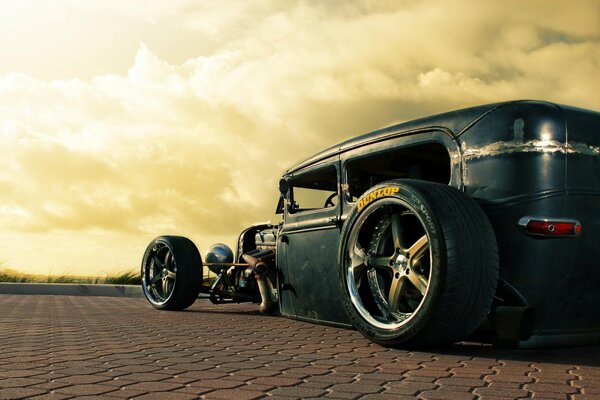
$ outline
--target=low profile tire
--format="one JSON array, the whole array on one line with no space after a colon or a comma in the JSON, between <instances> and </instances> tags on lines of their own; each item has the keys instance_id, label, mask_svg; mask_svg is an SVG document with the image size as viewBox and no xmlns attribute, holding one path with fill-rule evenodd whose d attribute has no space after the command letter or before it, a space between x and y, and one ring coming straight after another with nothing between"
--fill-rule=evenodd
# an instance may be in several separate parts
<instances>
[{"instance_id":1,"label":"low profile tire","mask_svg":"<svg viewBox=\"0 0 600 400\"><path fill-rule=\"evenodd\" d=\"M384 345L433 345L451 343L464 339L478 327L489 312L497 285L499 270L497 246L494 233L486 216L476 202L453 187L436 183L412 180L393 180L374 187L359 199L343 227L339 253L339 278L344 309L355 327L367 338Z\"/></svg>"},{"instance_id":2,"label":"low profile tire","mask_svg":"<svg viewBox=\"0 0 600 400\"><path fill-rule=\"evenodd\" d=\"M142 289L146 298L154 308L164 310L183 310L192 305L200 292L202 281L202 260L197 248L192 241L184 237L172 236L161 236L152 241L148 246L144 255L141 268L142 284Z\"/></svg>"}]
</instances>

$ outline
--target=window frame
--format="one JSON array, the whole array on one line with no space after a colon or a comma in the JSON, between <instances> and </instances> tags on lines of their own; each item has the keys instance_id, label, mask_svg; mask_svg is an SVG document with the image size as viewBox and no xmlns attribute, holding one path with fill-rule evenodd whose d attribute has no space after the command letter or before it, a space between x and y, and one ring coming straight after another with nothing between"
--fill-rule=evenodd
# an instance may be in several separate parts
<instances>
[{"instance_id":1,"label":"window frame","mask_svg":"<svg viewBox=\"0 0 600 400\"><path fill-rule=\"evenodd\" d=\"M340 205L340 200L332 207L304 208L292 209L295 202L294 195L294 181L301 177L329 169L332 169L335 175L336 185L335 192L337 195L338 199L340 199L340 175L339 162L332 162L330 161L326 163L321 163L305 170L300 171L288 177L289 189L286 196L287 202L286 213L289 215L302 215L321 212L324 210L329 210L338 209ZM303 188L307 190L311 188Z\"/></svg>"}]
</instances>

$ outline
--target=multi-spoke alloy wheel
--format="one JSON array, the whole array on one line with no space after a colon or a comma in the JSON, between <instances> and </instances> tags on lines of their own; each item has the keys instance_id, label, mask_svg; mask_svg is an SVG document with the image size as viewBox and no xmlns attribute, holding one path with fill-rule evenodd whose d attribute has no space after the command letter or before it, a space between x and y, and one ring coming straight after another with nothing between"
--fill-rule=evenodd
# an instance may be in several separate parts
<instances>
[{"instance_id":1,"label":"multi-spoke alloy wheel","mask_svg":"<svg viewBox=\"0 0 600 400\"><path fill-rule=\"evenodd\" d=\"M169 310L180 310L189 307L196 299L200 291L202 276L202 262L196 246L188 239L174 236L164 236L156 239L149 245L143 258L141 271L142 279L142 287L145 297L155 308Z\"/></svg>"},{"instance_id":2,"label":"multi-spoke alloy wheel","mask_svg":"<svg viewBox=\"0 0 600 400\"><path fill-rule=\"evenodd\" d=\"M363 195L349 216L342 231L339 256L340 268L340 284L344 307L352 323L367 337L381 344L395 344L409 341L417 343L444 343L462 339L478 327L489 310L495 291L498 275L497 249L494 235L486 216L475 202L454 188L444 185L421 181L400 180L387 182L373 188Z\"/></svg>"},{"instance_id":3,"label":"multi-spoke alloy wheel","mask_svg":"<svg viewBox=\"0 0 600 400\"><path fill-rule=\"evenodd\" d=\"M177 270L177 267L171 250L165 242L158 242L153 247L143 274L144 287L148 295L155 303L164 303L169 299L173 292Z\"/></svg>"},{"instance_id":4,"label":"multi-spoke alloy wheel","mask_svg":"<svg viewBox=\"0 0 600 400\"><path fill-rule=\"evenodd\" d=\"M395 329L408 322L421 305L423 300L427 294L431 272L431 254L428 235L416 211L408 204L399 199L391 198L386 202L360 215L349 237L347 275L346 280L351 301L363 318L373 325L383 329Z\"/></svg>"}]
</instances>

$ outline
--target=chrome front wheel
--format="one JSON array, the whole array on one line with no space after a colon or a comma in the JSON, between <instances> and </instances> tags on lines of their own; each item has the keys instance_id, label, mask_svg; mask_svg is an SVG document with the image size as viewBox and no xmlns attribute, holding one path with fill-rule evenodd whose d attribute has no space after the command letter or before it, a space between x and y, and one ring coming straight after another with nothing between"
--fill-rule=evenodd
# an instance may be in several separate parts
<instances>
[{"instance_id":1,"label":"chrome front wheel","mask_svg":"<svg viewBox=\"0 0 600 400\"><path fill-rule=\"evenodd\" d=\"M142 263L141 271L143 292L146 298L155 308L167 310L182 310L192 305L199 293L202 280L202 261L196 246L187 238L175 236L163 236L156 239L147 247Z\"/></svg>"},{"instance_id":2,"label":"chrome front wheel","mask_svg":"<svg viewBox=\"0 0 600 400\"><path fill-rule=\"evenodd\" d=\"M158 305L165 304L173 294L173 290L175 287L177 268L171 248L164 242L156 242L152 247L145 263L142 278L144 293L150 302Z\"/></svg>"}]
</instances>

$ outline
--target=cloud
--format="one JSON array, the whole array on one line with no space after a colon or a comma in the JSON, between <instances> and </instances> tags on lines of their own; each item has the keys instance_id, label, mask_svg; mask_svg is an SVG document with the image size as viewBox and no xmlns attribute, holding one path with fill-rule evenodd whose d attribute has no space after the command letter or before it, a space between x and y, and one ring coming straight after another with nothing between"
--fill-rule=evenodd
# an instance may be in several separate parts
<instances>
[{"instance_id":1,"label":"cloud","mask_svg":"<svg viewBox=\"0 0 600 400\"><path fill-rule=\"evenodd\" d=\"M39 80L18 72L0 76L0 137L3 155L0 159L0 221L4 235L41 241L45 234L72 238L74 243L115 238L119 243L106 243L127 253L132 265L150 237L163 233L182 233L194 237L204 249L212 242L233 238L247 223L275 218L276 182L286 168L317 151L350 136L412 118L460 107L518 98L537 98L600 109L600 92L589 89L600 85L600 5L595 1L582 1L566 6L561 1L503 2L455 1L431 3L418 1L282 2L270 0L228 2L226 7L218 3L180 0L165 8L162 2L65 2L72 7L94 8L155 25L157 30L167 23L185 27L191 41L208 41L210 52L190 55L185 62L169 62L149 45L141 44L127 73L98 74L90 79ZM22 266L32 262L17 249L4 249L11 265ZM75 265L93 253L68 249ZM88 262L98 268L105 259Z\"/></svg>"}]
</instances>

